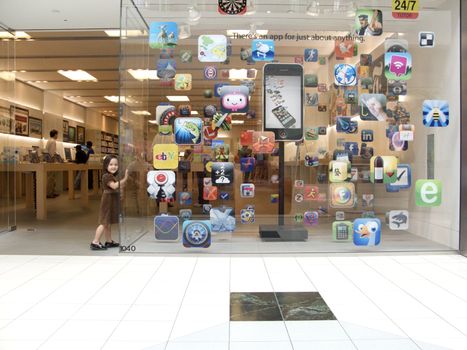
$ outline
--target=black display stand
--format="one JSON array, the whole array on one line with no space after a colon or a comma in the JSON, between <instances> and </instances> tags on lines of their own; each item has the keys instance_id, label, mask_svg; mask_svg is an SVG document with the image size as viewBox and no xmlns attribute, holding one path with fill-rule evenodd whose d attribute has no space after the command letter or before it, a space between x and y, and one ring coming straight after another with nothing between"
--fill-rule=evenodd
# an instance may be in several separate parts
<instances>
[{"instance_id":1,"label":"black display stand","mask_svg":"<svg viewBox=\"0 0 467 350\"><path fill-rule=\"evenodd\" d=\"M304 241L308 239L308 231L300 225L285 225L285 148L284 142L279 142L279 192L278 215L278 225L259 225L259 235L262 240L284 241Z\"/></svg>"}]
</instances>

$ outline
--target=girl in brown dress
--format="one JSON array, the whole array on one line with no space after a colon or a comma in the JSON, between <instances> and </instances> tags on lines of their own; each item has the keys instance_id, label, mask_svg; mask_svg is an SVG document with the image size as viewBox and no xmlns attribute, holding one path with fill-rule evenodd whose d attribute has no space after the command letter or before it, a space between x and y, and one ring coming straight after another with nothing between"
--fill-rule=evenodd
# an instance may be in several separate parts
<instances>
[{"instance_id":1,"label":"girl in brown dress","mask_svg":"<svg viewBox=\"0 0 467 350\"><path fill-rule=\"evenodd\" d=\"M103 169L104 173L102 177L102 185L103 193L101 201L99 216L99 226L97 227L94 239L89 246L93 250L105 250L108 248L119 247L119 243L113 241L111 235L111 224L116 224L119 220L119 205L120 195L119 191L121 187L123 187L128 178L128 169L125 173L125 176L122 180L118 181L116 177L118 173L118 157L109 155L105 157L103 164ZM99 241L103 233L105 234L105 238L106 240L104 245Z\"/></svg>"}]
</instances>

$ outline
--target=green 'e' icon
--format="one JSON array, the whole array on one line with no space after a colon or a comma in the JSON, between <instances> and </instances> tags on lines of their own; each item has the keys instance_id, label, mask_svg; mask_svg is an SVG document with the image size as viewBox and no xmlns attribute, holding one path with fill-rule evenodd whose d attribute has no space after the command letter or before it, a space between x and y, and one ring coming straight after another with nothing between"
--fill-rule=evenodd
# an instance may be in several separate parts
<instances>
[{"instance_id":1,"label":"green 'e' icon","mask_svg":"<svg viewBox=\"0 0 467 350\"><path fill-rule=\"evenodd\" d=\"M442 186L441 181L437 180L426 179L420 179L416 181L416 205L418 206L427 207L440 206L441 202L442 190Z\"/></svg>"}]
</instances>

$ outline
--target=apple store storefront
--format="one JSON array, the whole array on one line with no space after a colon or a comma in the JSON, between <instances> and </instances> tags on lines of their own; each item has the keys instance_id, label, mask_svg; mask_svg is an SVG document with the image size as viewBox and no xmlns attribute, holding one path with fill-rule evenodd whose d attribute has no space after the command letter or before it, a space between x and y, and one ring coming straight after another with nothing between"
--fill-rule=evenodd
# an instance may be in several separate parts
<instances>
[{"instance_id":1,"label":"apple store storefront","mask_svg":"<svg viewBox=\"0 0 467 350\"><path fill-rule=\"evenodd\" d=\"M345 1L338 6L313 1L306 5L283 4L278 1L263 5L245 1L221 2L190 7L158 1L140 7L124 1L122 14L121 69L121 95L126 99L121 105L120 140L123 165L130 170L130 180L123 193L120 234L123 251L150 253L260 253L460 251L460 129L460 1L430 2L430 8L419 1L380 3L381 7ZM136 80L130 73L137 68L149 75L148 79Z\"/></svg>"}]
</instances>

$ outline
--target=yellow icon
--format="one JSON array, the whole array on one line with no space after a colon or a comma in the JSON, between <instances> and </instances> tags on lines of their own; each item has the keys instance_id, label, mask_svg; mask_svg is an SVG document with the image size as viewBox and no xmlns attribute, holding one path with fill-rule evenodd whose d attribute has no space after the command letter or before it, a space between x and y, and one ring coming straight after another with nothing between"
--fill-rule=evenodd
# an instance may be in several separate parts
<instances>
[{"instance_id":1,"label":"yellow icon","mask_svg":"<svg viewBox=\"0 0 467 350\"><path fill-rule=\"evenodd\" d=\"M178 166L178 153L179 149L177 144L156 144L153 148L153 165L155 169L176 169Z\"/></svg>"},{"instance_id":2,"label":"yellow icon","mask_svg":"<svg viewBox=\"0 0 467 350\"><path fill-rule=\"evenodd\" d=\"M192 75L190 74L176 74L174 80L174 89L177 90L191 90L192 88Z\"/></svg>"},{"instance_id":3,"label":"yellow icon","mask_svg":"<svg viewBox=\"0 0 467 350\"><path fill-rule=\"evenodd\" d=\"M329 164L329 181L332 182L343 182L348 180L350 167L350 162L348 161L331 161Z\"/></svg>"},{"instance_id":4,"label":"yellow icon","mask_svg":"<svg viewBox=\"0 0 467 350\"><path fill-rule=\"evenodd\" d=\"M207 172L211 173L212 169L213 162L211 161L210 161L205 164L205 168Z\"/></svg>"}]
</instances>

